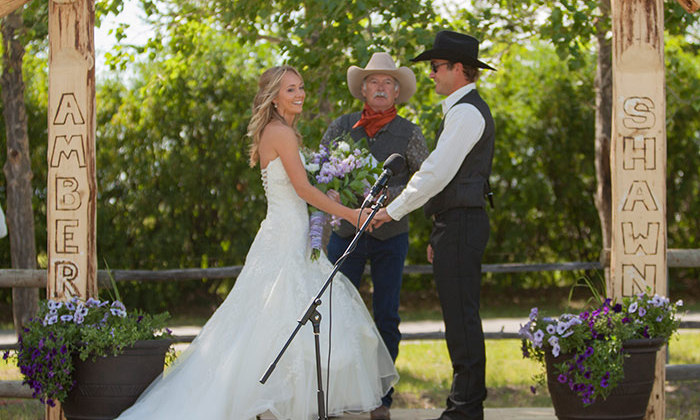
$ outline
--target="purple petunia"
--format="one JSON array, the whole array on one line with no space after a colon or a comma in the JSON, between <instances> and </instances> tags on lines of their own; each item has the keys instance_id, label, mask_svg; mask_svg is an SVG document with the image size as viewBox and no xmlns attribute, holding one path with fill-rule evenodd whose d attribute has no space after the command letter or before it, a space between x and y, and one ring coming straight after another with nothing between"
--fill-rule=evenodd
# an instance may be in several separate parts
<instances>
[{"instance_id":1,"label":"purple petunia","mask_svg":"<svg viewBox=\"0 0 700 420\"><path fill-rule=\"evenodd\" d=\"M536 320L536 319L538 315L538 308L536 307L532 307L529 316L529 320L532 321Z\"/></svg>"}]
</instances>

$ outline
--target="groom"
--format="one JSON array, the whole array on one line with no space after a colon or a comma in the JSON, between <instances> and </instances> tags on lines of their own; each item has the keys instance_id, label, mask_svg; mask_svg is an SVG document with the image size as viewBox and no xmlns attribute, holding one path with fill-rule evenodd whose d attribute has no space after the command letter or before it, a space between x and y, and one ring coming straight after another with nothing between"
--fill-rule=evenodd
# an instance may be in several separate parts
<instances>
[{"instance_id":1,"label":"groom","mask_svg":"<svg viewBox=\"0 0 700 420\"><path fill-rule=\"evenodd\" d=\"M450 31L441 31L436 36L432 49L422 53L411 61L430 61L431 70L430 77L434 80L436 93L447 97L442 103L444 118L437 135L436 147L413 176L401 194L390 204L375 215L375 225L379 226L384 222L398 219L422 205L427 216L433 219L433 227L427 252L428 261L433 264L434 277L444 317L446 341L453 367L453 383L441 419L483 420L483 402L486 398L484 337L479 313L481 280L481 261L490 232L485 197L491 197L488 181L491 171L495 134L494 123L489 107L476 90L476 83L481 69L494 69L478 60L478 41L471 36Z\"/></svg>"}]
</instances>

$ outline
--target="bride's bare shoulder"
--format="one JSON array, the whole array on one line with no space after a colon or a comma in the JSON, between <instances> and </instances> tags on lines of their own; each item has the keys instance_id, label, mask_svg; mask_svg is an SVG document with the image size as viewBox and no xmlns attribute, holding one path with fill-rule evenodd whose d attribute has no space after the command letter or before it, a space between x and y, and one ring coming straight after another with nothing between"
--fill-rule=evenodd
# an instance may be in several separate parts
<instances>
[{"instance_id":1,"label":"bride's bare shoulder","mask_svg":"<svg viewBox=\"0 0 700 420\"><path fill-rule=\"evenodd\" d=\"M259 151L262 164L274 159L280 155L286 155L290 150L298 148L298 143L296 135L292 128L280 122L273 121L264 128L260 140Z\"/></svg>"},{"instance_id":2,"label":"bride's bare shoulder","mask_svg":"<svg viewBox=\"0 0 700 420\"><path fill-rule=\"evenodd\" d=\"M274 140L279 138L283 139L292 138L296 138L294 130L289 126L278 121L273 121L266 125L261 134L261 141L268 140Z\"/></svg>"}]
</instances>

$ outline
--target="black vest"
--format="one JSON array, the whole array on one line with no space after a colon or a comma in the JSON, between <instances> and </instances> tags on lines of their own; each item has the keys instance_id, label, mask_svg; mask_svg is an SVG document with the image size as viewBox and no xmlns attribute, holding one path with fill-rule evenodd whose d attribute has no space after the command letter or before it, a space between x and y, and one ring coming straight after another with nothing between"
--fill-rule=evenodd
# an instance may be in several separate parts
<instances>
[{"instance_id":1,"label":"black vest","mask_svg":"<svg viewBox=\"0 0 700 420\"><path fill-rule=\"evenodd\" d=\"M452 208L463 207L485 207L485 197L490 191L488 181L491 171L495 137L495 125L489 107L476 90L472 90L460 99L455 105L463 103L472 104L482 115L485 121L485 126L483 134L465 158L457 173L444 189L428 201L424 207L425 214L429 217ZM437 134L438 141L443 129L444 119Z\"/></svg>"},{"instance_id":2,"label":"black vest","mask_svg":"<svg viewBox=\"0 0 700 420\"><path fill-rule=\"evenodd\" d=\"M361 112L355 112L343 115L336 121L343 132L349 133L352 139L356 141L367 139L369 150L381 166L392 153L398 153L405 157L408 144L414 129L414 124L408 120L397 115L393 120L379 130L374 138L369 138L363 127L351 128L361 118ZM388 222L371 232L365 233L378 239L384 240L408 231L408 217L406 216L398 221ZM401 171L390 178L387 184L389 187L396 186L405 186L410 178L410 173L406 164ZM343 219L335 232L342 237L349 237L355 234L355 228Z\"/></svg>"}]
</instances>

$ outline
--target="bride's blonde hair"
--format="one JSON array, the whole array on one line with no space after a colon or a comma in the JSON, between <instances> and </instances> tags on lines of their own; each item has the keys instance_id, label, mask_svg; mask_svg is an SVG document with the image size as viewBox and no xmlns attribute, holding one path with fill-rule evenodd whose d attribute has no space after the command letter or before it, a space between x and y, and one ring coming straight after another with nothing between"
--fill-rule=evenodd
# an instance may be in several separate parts
<instances>
[{"instance_id":1,"label":"bride's blonde hair","mask_svg":"<svg viewBox=\"0 0 700 420\"><path fill-rule=\"evenodd\" d=\"M274 106L273 101L278 96L282 78L288 72L292 72L302 80L301 74L292 66L285 65L270 68L261 75L258 84L258 90L253 103L252 117L248 127L247 135L251 138L251 142L249 154L249 163L252 168L259 162L259 147L261 134L266 126L273 121L278 121L285 125L289 125L283 117L282 117ZM302 137L296 128L296 116L291 127L294 131L299 142Z\"/></svg>"}]
</instances>

